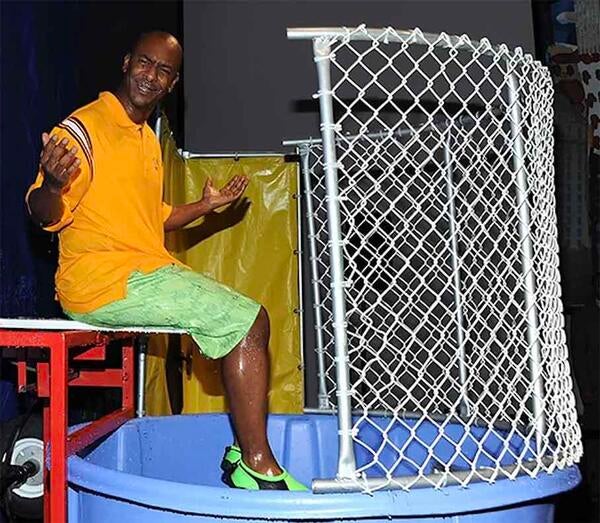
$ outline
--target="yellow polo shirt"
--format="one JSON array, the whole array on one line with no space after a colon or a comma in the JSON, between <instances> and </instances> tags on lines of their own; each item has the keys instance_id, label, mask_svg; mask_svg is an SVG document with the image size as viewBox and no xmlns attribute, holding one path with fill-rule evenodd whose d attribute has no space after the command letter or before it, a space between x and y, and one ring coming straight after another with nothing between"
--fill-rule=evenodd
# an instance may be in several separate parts
<instances>
[{"instance_id":1,"label":"yellow polo shirt","mask_svg":"<svg viewBox=\"0 0 600 523\"><path fill-rule=\"evenodd\" d=\"M162 202L163 186L163 172L160 146L156 137L147 124L136 124L130 119L120 102L112 93L102 92L96 101L78 110L51 131L61 139L65 137L78 148L81 161L79 174L63 192L64 212L59 221L44 229L59 234L59 263L56 275L56 291L62 307L69 311L81 313L89 312L126 296L127 279L134 269L146 273L169 264L182 264L168 253L164 245L164 222L170 215L172 207ZM41 185L43 178L41 170L27 194Z\"/></svg>"}]
</instances>

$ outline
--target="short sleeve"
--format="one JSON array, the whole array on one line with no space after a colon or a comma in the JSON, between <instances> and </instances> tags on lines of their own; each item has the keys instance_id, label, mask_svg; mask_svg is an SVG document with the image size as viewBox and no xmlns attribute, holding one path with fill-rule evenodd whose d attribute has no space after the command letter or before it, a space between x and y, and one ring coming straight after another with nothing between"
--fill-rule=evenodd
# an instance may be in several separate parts
<instances>
[{"instance_id":1,"label":"short sleeve","mask_svg":"<svg viewBox=\"0 0 600 523\"><path fill-rule=\"evenodd\" d=\"M155 161L157 162L158 168L160 171L160 176L161 184L165 185L164 184L164 166L162 160L162 152L159 140L156 137L154 141L155 147ZM162 204L162 220L164 224L171 215L173 210L173 206L163 201ZM154 134L151 135L154 136Z\"/></svg>"},{"instance_id":2,"label":"short sleeve","mask_svg":"<svg viewBox=\"0 0 600 523\"><path fill-rule=\"evenodd\" d=\"M51 136L56 135L60 141L66 137L69 141L68 147L76 146L78 150L77 156L80 160L79 170L68 186L63 189L62 197L63 203L63 213L58 221L42 228L49 232L56 232L68 226L73 220L73 213L76 208L87 191L93 178L93 160L89 138L83 139L63 124L71 119L68 119L60 125L51 131ZM40 165L35 182L29 187L25 199L30 215L31 211L29 205L29 195L43 184L43 173Z\"/></svg>"},{"instance_id":3,"label":"short sleeve","mask_svg":"<svg viewBox=\"0 0 600 523\"><path fill-rule=\"evenodd\" d=\"M173 206L164 202L162 202L162 209L163 223L165 223L172 213L173 209Z\"/></svg>"}]
</instances>

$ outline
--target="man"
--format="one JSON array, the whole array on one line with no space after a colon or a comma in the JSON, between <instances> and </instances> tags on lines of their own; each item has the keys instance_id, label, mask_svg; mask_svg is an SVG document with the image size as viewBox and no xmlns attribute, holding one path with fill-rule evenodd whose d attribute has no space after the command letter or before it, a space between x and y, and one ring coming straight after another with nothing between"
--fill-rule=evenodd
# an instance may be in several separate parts
<instances>
[{"instance_id":1,"label":"man","mask_svg":"<svg viewBox=\"0 0 600 523\"><path fill-rule=\"evenodd\" d=\"M178 229L240 197L249 183L245 177L236 176L218 191L208 179L201 200L190 204L172 207L162 201L163 174L159 143L146 122L158 103L177 84L183 49L172 35L160 31L142 35L124 61L122 82L115 93L101 93L99 99L76 111L53 130L50 136L44 132L39 173L26 198L32 217L45 229L59 233L59 266L56 276L57 294L64 311L71 318L101 326L181 327L187 330L206 357L223 359L223 377L236 437L235 444L227 448L222 463L224 482L233 487L251 489L307 490L278 465L271 451L266 434L269 320L265 309L250 299L186 267L167 252L164 246L164 232Z\"/></svg>"}]
</instances>

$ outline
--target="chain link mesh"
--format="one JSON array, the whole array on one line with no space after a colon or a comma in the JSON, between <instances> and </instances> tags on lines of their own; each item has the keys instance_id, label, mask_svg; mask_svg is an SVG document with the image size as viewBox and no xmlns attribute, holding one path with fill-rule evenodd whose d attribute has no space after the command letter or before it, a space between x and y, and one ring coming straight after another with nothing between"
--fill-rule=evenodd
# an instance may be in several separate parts
<instances>
[{"instance_id":1,"label":"chain link mesh","mask_svg":"<svg viewBox=\"0 0 600 523\"><path fill-rule=\"evenodd\" d=\"M330 60L344 272L344 289L353 418L352 436L357 454L357 477L384 477L378 489L403 479L402 488L426 484L441 486L450 479L463 485L476 480L487 481L567 467L580 459L582 449L566 349L560 293L552 150L552 82L546 69L519 50L443 35L428 39L418 30L400 34L390 28L374 37L362 27L328 39L330 54L315 60ZM327 394L331 407L337 407L327 204L322 144L311 140L300 149L307 156L311 185L306 192L313 203L318 289L314 304L321 312ZM526 194L517 180L524 173ZM527 245L531 245L531 258L527 266ZM536 403L536 384L543 393ZM539 350L539 365L531 358ZM511 80L516 91L510 96Z\"/></svg>"}]
</instances>

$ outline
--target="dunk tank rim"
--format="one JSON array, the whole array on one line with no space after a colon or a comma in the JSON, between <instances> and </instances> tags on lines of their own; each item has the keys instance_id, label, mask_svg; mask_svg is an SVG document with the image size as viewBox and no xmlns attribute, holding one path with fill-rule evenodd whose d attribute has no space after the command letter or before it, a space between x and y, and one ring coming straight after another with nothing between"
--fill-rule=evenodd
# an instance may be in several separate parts
<instances>
[{"instance_id":1,"label":"dunk tank rim","mask_svg":"<svg viewBox=\"0 0 600 523\"><path fill-rule=\"evenodd\" d=\"M452 515L457 522L549 521L553 508L547 501L535 502L574 487L580 481L577 467L556 472L552 475L540 474L536 480L523 476L514 480L500 479L493 485L481 482L471 484L468 489L455 485L441 489L414 488L409 491L378 491L368 495L361 493L316 494L309 492L244 491L221 486L219 464L224 446L230 443L232 435L228 417L222 414L206 414L162 417L138 418L130 421L85 455L69 457L69 523L101 523L112 517L147 523L216 522L246 523L250 521L359 521L373 523L400 519L406 523L442 522ZM330 414L270 415L268 424L269 436L278 460L300 480L308 484L311 478L335 473L337 451L336 417ZM422 449L411 447L409 459L423 459ZM435 427L420 426L420 432L435 431Z\"/></svg>"}]
</instances>

